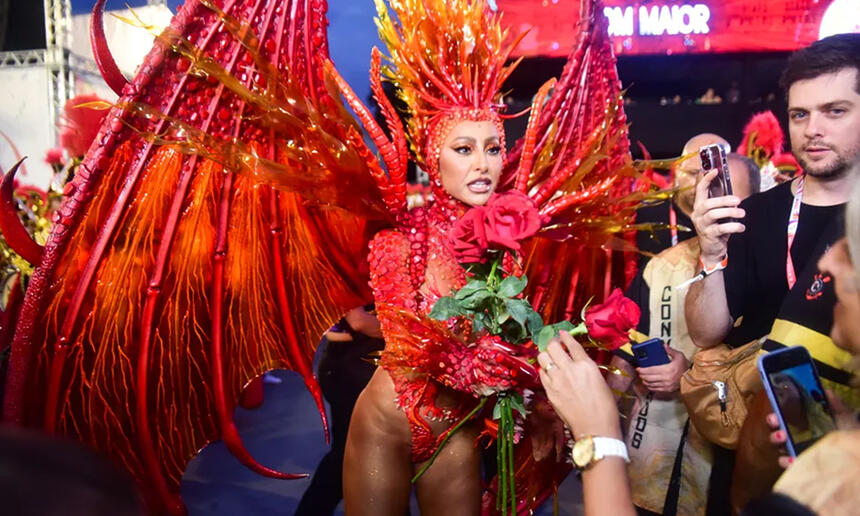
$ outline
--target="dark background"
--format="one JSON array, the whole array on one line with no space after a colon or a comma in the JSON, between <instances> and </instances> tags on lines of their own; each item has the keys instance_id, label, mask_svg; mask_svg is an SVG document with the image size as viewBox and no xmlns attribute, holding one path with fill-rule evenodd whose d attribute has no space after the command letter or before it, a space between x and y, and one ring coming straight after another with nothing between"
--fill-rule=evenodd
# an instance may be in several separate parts
<instances>
[{"instance_id":1,"label":"dark background","mask_svg":"<svg viewBox=\"0 0 860 516\"><path fill-rule=\"evenodd\" d=\"M623 87L627 89L625 111L630 124L630 135L634 157L642 157L636 141L641 141L653 157L666 157L679 155L683 145L691 136L703 132L714 132L724 137L736 148L742 137L743 128L751 116L760 111L771 110L778 116L785 132L787 125L785 96L778 84L780 75L790 53L741 53L727 54L664 55L619 57L618 68ZM534 93L550 77L559 75L566 60L557 58L532 58L522 62L506 84L514 100L510 111L516 112L529 106L532 97L518 96L520 92ZM528 119L522 118L510 121L508 141L514 141L524 130ZM711 87L724 101L719 104L696 104L695 100L706 92ZM726 94L735 81L740 94L739 102L727 103ZM677 95L682 98L679 104L661 105L661 98L671 98Z\"/></svg>"}]
</instances>

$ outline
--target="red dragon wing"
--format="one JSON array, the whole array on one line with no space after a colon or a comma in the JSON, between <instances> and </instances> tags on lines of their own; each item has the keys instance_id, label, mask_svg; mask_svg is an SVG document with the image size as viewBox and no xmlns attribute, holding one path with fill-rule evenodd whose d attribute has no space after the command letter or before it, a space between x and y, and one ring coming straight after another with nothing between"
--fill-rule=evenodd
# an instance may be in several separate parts
<instances>
[{"instance_id":1,"label":"red dragon wing","mask_svg":"<svg viewBox=\"0 0 860 516\"><path fill-rule=\"evenodd\" d=\"M610 292L610 285L624 282L625 264L612 249L627 248L615 234L627 229L632 220L635 195L630 192L637 173L632 166L626 120L623 109L621 90L601 2L592 0L585 4L579 24L579 36L560 77L545 84L534 100L526 134L515 146L505 166L514 188L529 194L548 221L540 235L525 252L530 298L540 313L549 321L573 318L591 297L601 299Z\"/></svg>"},{"instance_id":2,"label":"red dragon wing","mask_svg":"<svg viewBox=\"0 0 860 516\"><path fill-rule=\"evenodd\" d=\"M294 478L258 464L244 448L231 416L241 391L249 381L266 370L286 367L302 374L324 417L323 403L310 364L315 345L324 331L343 313L370 300L362 238L374 220L386 220L405 204L404 181L395 173L388 177L364 144L357 125L333 94L336 80L327 57L325 0L201 0L186 2L129 84L114 73L110 82L124 88L67 191L54 228L28 289L14 339L4 405L4 419L73 437L115 458L138 478L155 513L182 513L177 486L187 462L209 442L220 438L247 467L273 477ZM350 208L349 213L325 204Z\"/></svg>"}]
</instances>

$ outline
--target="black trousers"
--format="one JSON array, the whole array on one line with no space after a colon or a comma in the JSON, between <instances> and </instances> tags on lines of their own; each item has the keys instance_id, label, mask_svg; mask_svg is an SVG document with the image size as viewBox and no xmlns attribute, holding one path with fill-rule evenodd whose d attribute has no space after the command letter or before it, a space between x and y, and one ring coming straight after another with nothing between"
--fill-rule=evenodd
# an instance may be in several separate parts
<instances>
[{"instance_id":1,"label":"black trousers","mask_svg":"<svg viewBox=\"0 0 860 516\"><path fill-rule=\"evenodd\" d=\"M374 373L375 367L364 359L371 352L384 348L384 341L356 334L354 342L327 342L323 355L318 367L318 378L323 395L330 405L331 449L318 464L308 488L303 495L295 512L295 516L327 516L332 515L343 496L342 470L345 448L351 415L358 397Z\"/></svg>"},{"instance_id":2,"label":"black trousers","mask_svg":"<svg viewBox=\"0 0 860 516\"><path fill-rule=\"evenodd\" d=\"M734 450L727 449L714 444L713 447L713 464L709 483L707 504L706 509L706 516L731 516L730 492L736 455Z\"/></svg>"}]
</instances>

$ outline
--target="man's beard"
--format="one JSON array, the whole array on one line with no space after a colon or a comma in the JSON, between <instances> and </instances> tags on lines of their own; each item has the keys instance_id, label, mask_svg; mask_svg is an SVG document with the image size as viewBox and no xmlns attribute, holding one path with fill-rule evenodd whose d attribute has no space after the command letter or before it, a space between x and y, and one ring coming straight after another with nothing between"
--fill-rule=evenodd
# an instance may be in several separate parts
<instances>
[{"instance_id":1,"label":"man's beard","mask_svg":"<svg viewBox=\"0 0 860 516\"><path fill-rule=\"evenodd\" d=\"M822 169L815 169L809 166L808 162L799 156L795 155L803 171L807 174L818 179L825 180L835 180L843 177L848 170L848 162L843 157L838 155L834 162Z\"/></svg>"},{"instance_id":2,"label":"man's beard","mask_svg":"<svg viewBox=\"0 0 860 516\"><path fill-rule=\"evenodd\" d=\"M845 155L828 146L834 153L836 159L831 163L823 168L813 168L815 164L812 165L801 157L801 153L793 152L803 171L811 176L826 181L841 179L848 171L852 167ZM860 158L860 149L857 149L853 152L849 151L846 155L853 155L855 161Z\"/></svg>"}]
</instances>

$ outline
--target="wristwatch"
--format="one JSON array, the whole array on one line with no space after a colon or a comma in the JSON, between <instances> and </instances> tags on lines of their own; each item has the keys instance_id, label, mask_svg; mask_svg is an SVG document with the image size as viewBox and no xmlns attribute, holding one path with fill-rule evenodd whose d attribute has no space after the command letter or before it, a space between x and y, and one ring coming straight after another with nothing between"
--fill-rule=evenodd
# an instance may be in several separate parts
<instances>
[{"instance_id":1,"label":"wristwatch","mask_svg":"<svg viewBox=\"0 0 860 516\"><path fill-rule=\"evenodd\" d=\"M626 463L630 462L625 443L617 439L604 437L586 436L577 440L574 444L572 452L572 456L575 467L580 470L584 470L606 457L621 457Z\"/></svg>"}]
</instances>

